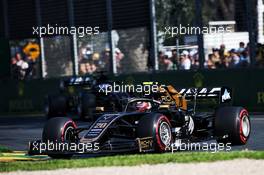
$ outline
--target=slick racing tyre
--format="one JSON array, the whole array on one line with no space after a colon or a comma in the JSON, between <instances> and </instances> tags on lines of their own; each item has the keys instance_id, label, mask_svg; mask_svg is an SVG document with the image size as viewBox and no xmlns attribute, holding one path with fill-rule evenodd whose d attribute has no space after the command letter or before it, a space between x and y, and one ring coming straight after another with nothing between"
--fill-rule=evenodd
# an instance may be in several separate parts
<instances>
[{"instance_id":1,"label":"slick racing tyre","mask_svg":"<svg viewBox=\"0 0 264 175\"><path fill-rule=\"evenodd\" d=\"M54 95L50 96L47 96L45 100L45 109L44 107L45 113L48 119L53 117L64 116L66 115L67 107L67 97L66 97L63 95Z\"/></svg>"},{"instance_id":2,"label":"slick racing tyre","mask_svg":"<svg viewBox=\"0 0 264 175\"><path fill-rule=\"evenodd\" d=\"M94 94L86 93L82 93L81 92L80 97L79 103L77 108L78 112L78 116L79 115L81 120L82 120L88 119L92 121L95 119L93 118L96 107L96 98Z\"/></svg>"},{"instance_id":3,"label":"slick racing tyre","mask_svg":"<svg viewBox=\"0 0 264 175\"><path fill-rule=\"evenodd\" d=\"M42 141L46 143L49 141L49 142L58 143L65 142L69 143L76 142L78 138L75 134L74 131L77 127L75 123L69 118L63 117L56 117L49 120L48 121L44 127L42 135ZM71 153L64 153L57 150L55 152L47 155L53 158L71 158L73 154Z\"/></svg>"},{"instance_id":4,"label":"slick racing tyre","mask_svg":"<svg viewBox=\"0 0 264 175\"><path fill-rule=\"evenodd\" d=\"M215 134L217 137L217 141L220 143L231 143L231 145L242 145L246 144L248 140L250 135L251 129L250 119L247 110L241 107L221 107L216 111L215 122Z\"/></svg>"},{"instance_id":5,"label":"slick racing tyre","mask_svg":"<svg viewBox=\"0 0 264 175\"><path fill-rule=\"evenodd\" d=\"M165 116L161 114L157 113L151 113L142 117L139 121L137 129L137 136L140 138L152 137L153 141L153 148L155 152L165 152L170 146L173 140L172 136L171 125L169 119Z\"/></svg>"}]
</instances>

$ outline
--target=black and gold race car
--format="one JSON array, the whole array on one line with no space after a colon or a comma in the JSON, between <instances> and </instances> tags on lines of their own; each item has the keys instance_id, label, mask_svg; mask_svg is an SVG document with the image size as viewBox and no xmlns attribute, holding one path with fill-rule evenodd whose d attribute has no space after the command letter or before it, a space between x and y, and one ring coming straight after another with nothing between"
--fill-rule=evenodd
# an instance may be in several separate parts
<instances>
[{"instance_id":1,"label":"black and gold race car","mask_svg":"<svg viewBox=\"0 0 264 175\"><path fill-rule=\"evenodd\" d=\"M47 154L51 157L56 158L68 158L75 154L91 153L92 154L96 153L141 152L163 152L171 150L183 143L200 142L214 139L220 144L225 146L246 144L249 138L251 127L248 111L242 107L229 106L228 103L231 99L232 94L231 89L225 87L219 88L192 88L177 90L171 86L166 86L160 93L155 95L155 99L151 98L133 98L129 99L122 112L110 113L106 113L102 115L94 122L86 127L78 127L72 119L63 117L51 118L46 124L43 130L42 140L30 142L29 154ZM197 103L198 99L215 99L219 102L216 108L211 112L200 112ZM63 149L57 145L64 145Z\"/></svg>"}]
</instances>

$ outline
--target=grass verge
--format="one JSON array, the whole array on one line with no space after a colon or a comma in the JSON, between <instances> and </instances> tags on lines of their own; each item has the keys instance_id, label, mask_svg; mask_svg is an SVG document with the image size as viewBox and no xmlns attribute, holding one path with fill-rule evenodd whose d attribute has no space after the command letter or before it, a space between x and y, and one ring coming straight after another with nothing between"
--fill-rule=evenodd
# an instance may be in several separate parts
<instances>
[{"instance_id":1,"label":"grass verge","mask_svg":"<svg viewBox=\"0 0 264 175\"><path fill-rule=\"evenodd\" d=\"M32 171L35 170L49 170L65 168L77 168L88 167L111 166L131 166L145 164L175 163L180 163L203 162L208 162L224 160L230 160L239 158L258 159L264 159L264 151L239 151L235 152L220 152L216 153L202 152L190 152L178 153L170 154L172 153L160 154L146 154L126 155L112 156L92 158L85 158L66 160L52 160L52 159L45 161L26 161L8 162L4 162L0 163L0 172L4 172L22 170Z\"/></svg>"},{"instance_id":2,"label":"grass verge","mask_svg":"<svg viewBox=\"0 0 264 175\"><path fill-rule=\"evenodd\" d=\"M4 146L1 146L0 144L0 156L1 154L1 153L6 152L11 152L13 151L8 148Z\"/></svg>"}]
</instances>

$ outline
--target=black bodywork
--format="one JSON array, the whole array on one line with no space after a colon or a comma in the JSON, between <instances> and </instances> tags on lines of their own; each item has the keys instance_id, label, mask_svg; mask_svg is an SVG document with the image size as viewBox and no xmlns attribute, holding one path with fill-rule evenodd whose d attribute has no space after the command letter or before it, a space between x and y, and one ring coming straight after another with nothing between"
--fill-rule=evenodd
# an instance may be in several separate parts
<instances>
[{"instance_id":1,"label":"black bodywork","mask_svg":"<svg viewBox=\"0 0 264 175\"><path fill-rule=\"evenodd\" d=\"M123 99L129 98L132 94L124 93L105 93L100 91L101 87L105 86L106 87L113 84L103 73L98 75L75 76L73 77L65 78L60 81L59 90L56 94L49 94L45 99L45 112L47 117L49 118L61 116L73 116L78 115L82 119L88 119L95 120L96 116L100 116L102 113L109 112L120 112L123 108L126 103Z\"/></svg>"},{"instance_id":2,"label":"black bodywork","mask_svg":"<svg viewBox=\"0 0 264 175\"><path fill-rule=\"evenodd\" d=\"M89 126L85 127L76 127L73 121L67 118L54 118L49 121L44 128L42 140L37 142L57 141L67 143L71 142L75 143L94 144L98 144L99 150L91 150L83 152L77 150L55 151L44 151L42 154L47 154L54 158L54 155L71 155L80 153L135 152L164 152L170 150L172 144L178 140L189 142L197 142L206 141L211 139L215 139L219 142L227 143L227 141L233 144L241 145L246 143L250 132L250 125L247 111L241 107L233 107L227 106L223 103L231 101L230 89L224 88L208 89L182 90L182 95L185 92L186 99L194 101L199 98L204 99L216 98L220 101L219 106L211 112L196 112L196 101L193 107L189 107L188 110L184 110L172 104L163 106L163 100L156 100L148 98L129 98L124 108L123 112L105 113ZM241 133L241 122L245 117L248 122L249 126L247 133ZM69 122L72 126L70 137L66 138L67 133L61 133L62 130L66 130ZM41 154L33 149L33 141L30 145L29 154ZM53 136L59 130L59 136ZM60 140L60 137L64 137L65 140Z\"/></svg>"}]
</instances>

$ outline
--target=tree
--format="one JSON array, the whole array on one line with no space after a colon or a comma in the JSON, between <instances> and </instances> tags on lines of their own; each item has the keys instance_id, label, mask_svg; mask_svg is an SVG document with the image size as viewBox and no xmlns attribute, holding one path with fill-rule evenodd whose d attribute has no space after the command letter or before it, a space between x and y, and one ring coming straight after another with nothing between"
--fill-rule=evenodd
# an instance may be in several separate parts
<instances>
[{"instance_id":1,"label":"tree","mask_svg":"<svg viewBox=\"0 0 264 175\"><path fill-rule=\"evenodd\" d=\"M157 27L158 31L164 31L164 26L179 26L179 24L186 26L189 24L191 26L196 24L195 19L195 1L191 0L156 0L157 22ZM203 18L203 24L204 26L208 25L208 21L227 20L234 20L234 14L235 10L234 6L235 0L201 0L202 4L203 12L202 14ZM167 37L166 36L164 44L167 45L175 45L175 38ZM179 36L180 40L183 36Z\"/></svg>"}]
</instances>

